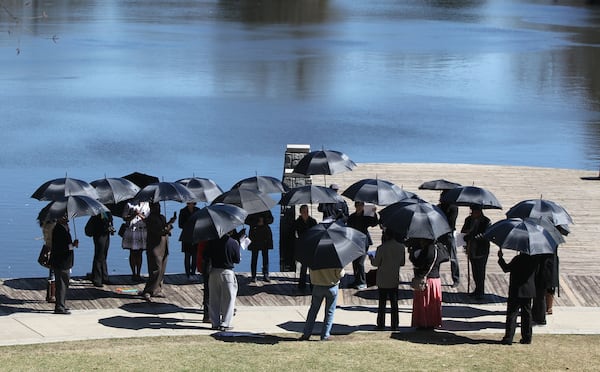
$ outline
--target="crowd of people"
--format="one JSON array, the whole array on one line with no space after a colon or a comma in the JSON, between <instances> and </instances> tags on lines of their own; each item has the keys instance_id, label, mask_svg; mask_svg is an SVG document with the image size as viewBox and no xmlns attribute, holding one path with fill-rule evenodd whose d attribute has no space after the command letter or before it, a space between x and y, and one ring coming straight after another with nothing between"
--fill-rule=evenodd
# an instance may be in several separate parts
<instances>
[{"instance_id":1,"label":"crowd of people","mask_svg":"<svg viewBox=\"0 0 600 372\"><path fill-rule=\"evenodd\" d=\"M388 300L391 308L390 330L394 331L399 329L398 302L398 291L401 267L405 266L407 253L413 272L413 302L411 326L419 329L430 330L442 327L442 290L440 276L440 265L449 261L454 288L458 285L460 279L455 236L457 206L440 204L439 208L445 213L452 231L435 240L425 239L398 240L394 232L381 226L375 207L366 209L363 202L355 201L355 211L350 214L344 200L340 197L338 202L318 205L323 215L323 223L337 221L364 233L367 237L363 254L352 262L353 276L351 287L360 290L367 288L365 261L367 257L376 271L375 285L378 291L378 306L375 330L384 330ZM190 279L197 271L203 275L204 291L204 322L210 322L213 330L231 330L238 285L234 268L240 261L240 239L245 238L245 231L232 230L221 238L202 242L181 241L185 273ZM558 283L558 258L555 253L533 256L518 254L507 264L500 249L498 263L504 272L510 272L505 333L502 343L511 345L516 329L516 317L521 316L521 343L532 343L532 324L546 325L546 315L552 314L553 296ZM122 248L130 251L129 261L132 281L146 284L139 294L145 301L152 302L152 297L165 297L162 289L169 249L169 237L177 216L176 212L168 221L161 211L159 203L142 202L137 204L127 204L122 216L124 222L119 231L122 241ZM65 300L74 259L73 252L80 242L71 238L67 216L55 220L40 222L46 244L51 251L47 301L55 303L55 314L70 314ZM307 340L311 336L318 311L325 300L325 315L320 340L329 340L341 280L346 274L343 268L311 269L302 263L297 287L303 291L310 285L312 298L301 340ZM483 299L490 244L483 234L491 223L479 206L471 206L469 215L464 221L461 231L475 287L469 295L477 299ZM90 217L84 232L93 239L95 251L90 278L94 286L99 287L110 283L106 261L111 236L116 232L110 212ZM258 257L261 253L263 281L270 282L268 251L274 248L270 226L274 216L268 211L248 216L251 262L251 282L256 282ZM297 240L318 222L308 214L308 205L301 205L292 230ZM189 203L179 211L179 228L183 227L191 215L198 210L195 203ZM382 241L374 251L368 251L373 242L368 229L379 225L382 229ZM148 279L141 278L142 254L146 251ZM330 188L337 191L337 185L332 184ZM297 244L296 250L303 249Z\"/></svg>"}]
</instances>

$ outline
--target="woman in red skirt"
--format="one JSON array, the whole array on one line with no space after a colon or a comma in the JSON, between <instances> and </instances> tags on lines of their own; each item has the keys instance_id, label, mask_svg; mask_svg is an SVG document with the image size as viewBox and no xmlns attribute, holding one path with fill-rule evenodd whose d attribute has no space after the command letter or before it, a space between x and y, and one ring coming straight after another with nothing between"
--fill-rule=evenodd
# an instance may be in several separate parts
<instances>
[{"instance_id":1,"label":"woman in red skirt","mask_svg":"<svg viewBox=\"0 0 600 372\"><path fill-rule=\"evenodd\" d=\"M431 240L425 239L412 239L409 242L409 258L414 266L414 272L415 278L426 278L426 286L423 290L415 289L413 292L412 327L419 329L433 329L442 326L442 294L439 270L440 264L448 260L448 255L446 250Z\"/></svg>"}]
</instances>

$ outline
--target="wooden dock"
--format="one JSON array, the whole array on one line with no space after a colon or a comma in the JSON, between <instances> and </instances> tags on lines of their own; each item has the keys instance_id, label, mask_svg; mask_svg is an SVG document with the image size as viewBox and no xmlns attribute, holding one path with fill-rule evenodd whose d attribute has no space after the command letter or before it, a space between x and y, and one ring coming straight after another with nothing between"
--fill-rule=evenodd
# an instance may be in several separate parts
<instances>
[{"instance_id":1,"label":"wooden dock","mask_svg":"<svg viewBox=\"0 0 600 372\"><path fill-rule=\"evenodd\" d=\"M354 171L326 177L327 184L335 182L343 189L363 178L380 178L394 183L435 204L440 196L438 191L418 190L418 186L425 181L442 178L465 185L475 185L492 191L503 205L504 210L485 210L485 214L494 222L505 217L504 213L513 205L522 200L542 197L557 202L568 210L575 222L571 227L571 232L559 249L561 273L560 297L556 297L555 306L578 306L595 307L600 306L600 276L597 269L600 263L596 242L600 227L600 180L593 180L599 173L592 171L523 167L452 164L360 164ZM310 293L297 291L295 273L272 273L272 282L249 283L249 273L238 273L239 290L237 303L242 306L274 306L309 305ZM139 296L129 293L119 293L119 289L130 290L143 288L142 284L131 283L129 276L111 276L113 284L99 288L93 287L90 282L81 278L74 278L68 294L68 304L73 309L92 309L115 308L142 301ZM484 300L478 301L467 296L467 264L465 254L459 250L461 273L461 285L454 289L447 285L451 283L449 265L443 265L441 271L445 303L505 303L509 276L501 272L496 262L496 249L493 244L487 267L486 295ZM54 306L45 302L45 278L26 278L0 281L0 313L50 311ZM184 274L166 275L164 291L167 297L156 300L185 308L201 308L203 284L198 281L189 283ZM343 306L375 306L377 302L376 287L360 291L344 287L353 280L347 276L342 282L342 288L338 303ZM412 269L408 266L401 270L400 303L409 305L413 296L408 284L412 276ZM469 208L460 208L457 225L460 229ZM320 186L325 182L323 176L313 176L313 183ZM380 232L375 228L371 230L374 242L380 241ZM312 215L319 217L315 207ZM508 260L510 254L505 252Z\"/></svg>"}]
</instances>

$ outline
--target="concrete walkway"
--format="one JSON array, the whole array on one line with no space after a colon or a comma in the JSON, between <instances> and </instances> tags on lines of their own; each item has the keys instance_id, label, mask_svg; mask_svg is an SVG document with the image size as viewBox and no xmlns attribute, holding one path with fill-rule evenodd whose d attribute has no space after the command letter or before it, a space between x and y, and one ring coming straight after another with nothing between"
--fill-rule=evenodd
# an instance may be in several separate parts
<instances>
[{"instance_id":1,"label":"concrete walkway","mask_svg":"<svg viewBox=\"0 0 600 372\"><path fill-rule=\"evenodd\" d=\"M202 322L202 312L197 309L183 309L173 305L139 303L123 309L73 310L71 315L55 315L48 312L16 313L0 317L0 345L15 345L97 339L159 336L209 335L215 333L208 324ZM299 337L303 327L308 306L247 306L238 308L234 318L232 336L247 334L287 334L291 338ZM439 330L466 335L476 333L489 334L492 339L500 339L504 330L505 306L493 305L450 305L443 308L443 327ZM534 334L600 334L600 309L587 307L555 307L554 314L548 317L548 325L534 327ZM356 332L374 332L377 308L362 307L341 307L336 310L332 334L339 337ZM400 306L400 333L416 331L409 327L411 319L411 307ZM321 323L317 322L313 338L318 339ZM323 319L322 311L317 319ZM389 326L389 314L386 322Z\"/></svg>"}]
</instances>

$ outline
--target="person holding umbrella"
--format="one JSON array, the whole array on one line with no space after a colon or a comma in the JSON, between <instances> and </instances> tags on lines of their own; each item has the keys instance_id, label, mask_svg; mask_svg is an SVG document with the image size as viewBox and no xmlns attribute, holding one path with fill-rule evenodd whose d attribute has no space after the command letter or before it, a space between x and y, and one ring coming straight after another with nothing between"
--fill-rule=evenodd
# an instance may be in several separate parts
<instances>
[{"instance_id":1,"label":"person holding umbrella","mask_svg":"<svg viewBox=\"0 0 600 372\"><path fill-rule=\"evenodd\" d=\"M332 203L319 203L318 207L318 211L323 213L322 214L323 221L334 220L332 221L341 220L345 223L349 216L349 211L348 206L345 200L340 196L336 202ZM339 189L339 185L334 183L329 186L329 188L337 193Z\"/></svg>"},{"instance_id":2,"label":"person holding umbrella","mask_svg":"<svg viewBox=\"0 0 600 372\"><path fill-rule=\"evenodd\" d=\"M70 233L68 222L68 216L64 215L58 219L52 233L52 243L50 259L50 263L51 267L54 272L56 280L56 300L54 313L67 315L71 313L66 306L66 292L69 286L70 276L70 271L74 263L74 256L73 249L78 247L79 242L77 239L73 240Z\"/></svg>"},{"instance_id":3,"label":"person holding umbrella","mask_svg":"<svg viewBox=\"0 0 600 372\"><path fill-rule=\"evenodd\" d=\"M195 244L191 241L185 241L182 239L183 233L179 239L181 242L182 251L184 254L184 269L189 281L195 273L197 264L197 248L198 244ZM179 215L178 224L179 228L183 230L185 224L191 215L200 209L196 206L196 202L187 202L185 207L180 210Z\"/></svg>"},{"instance_id":4,"label":"person holding umbrella","mask_svg":"<svg viewBox=\"0 0 600 372\"><path fill-rule=\"evenodd\" d=\"M129 250L129 262L132 274L131 281L138 282L144 282L141 277L142 257L143 250L146 250L147 236L146 219L150 213L150 207L149 203L145 201L139 202L132 201L127 203L123 216L123 218L126 223L126 228L122 237L122 248Z\"/></svg>"},{"instance_id":5,"label":"person holding umbrella","mask_svg":"<svg viewBox=\"0 0 600 372\"><path fill-rule=\"evenodd\" d=\"M516 329L516 319L520 311L521 317L521 337L520 344L530 344L532 340L532 313L531 309L532 299L536 295L535 280L535 275L537 268L537 261L531 256L521 252L517 255L507 264L503 257L502 248L498 252L498 262L504 272L510 273L506 320L505 330L505 334L501 341L502 344L511 345Z\"/></svg>"},{"instance_id":6,"label":"person holding umbrella","mask_svg":"<svg viewBox=\"0 0 600 372\"><path fill-rule=\"evenodd\" d=\"M308 204L302 204L299 209L300 215L294 222L293 229L295 235L298 240L304 232L317 224L317 222L314 218L309 215L308 208ZM300 290L304 290L306 288L307 276L307 270L308 268L305 264L301 263L298 287ZM303 248L296 244L296 251ZM296 252L296 257L298 256L298 252Z\"/></svg>"},{"instance_id":7,"label":"person holding umbrella","mask_svg":"<svg viewBox=\"0 0 600 372\"><path fill-rule=\"evenodd\" d=\"M160 203L156 202L150 204L150 213L146 221L147 231L147 249L146 247L149 277L142 294L146 301L150 302L152 297L164 297L162 290L162 285L167 263L167 258L169 253L168 246L168 236L169 236L176 218L176 212L173 217L167 222L165 216L161 214Z\"/></svg>"},{"instance_id":8,"label":"person holding umbrella","mask_svg":"<svg viewBox=\"0 0 600 372\"><path fill-rule=\"evenodd\" d=\"M458 208L456 205L442 201L444 193L447 193L448 190L442 190L440 196L440 200L438 207L445 213L449 225L452 231L442 236L438 239L448 250L450 261L451 274L453 282L452 288L458 287L460 282L460 272L457 255L456 242L454 236L454 232L456 228L456 220L458 216Z\"/></svg>"},{"instance_id":9,"label":"person holding umbrella","mask_svg":"<svg viewBox=\"0 0 600 372\"><path fill-rule=\"evenodd\" d=\"M467 216L461 231L464 235L464 239L467 244L467 253L469 261L471 265L473 277L475 284L475 290L468 295L480 300L484 298L484 290L486 271L486 267L489 254L490 245L489 241L482 236L490 225L490 219L483 214L481 206L474 204L470 206L471 214Z\"/></svg>"},{"instance_id":10,"label":"person holding umbrella","mask_svg":"<svg viewBox=\"0 0 600 372\"><path fill-rule=\"evenodd\" d=\"M245 222L250 226L249 233L249 238L251 242L247 249L252 252L251 261L251 282L256 282L258 254L262 254L262 269L263 277L265 282L270 282L269 273L269 250L273 249L273 241L271 229L269 225L275 221L272 214L269 210L249 215Z\"/></svg>"},{"instance_id":11,"label":"person holding umbrella","mask_svg":"<svg viewBox=\"0 0 600 372\"><path fill-rule=\"evenodd\" d=\"M86 235L93 238L94 246L94 253L91 276L92 282L95 287L101 287L105 284L110 284L107 266L107 256L110 243L110 236L114 234L115 230L113 226L113 219L111 213L103 212L89 218L84 230Z\"/></svg>"},{"instance_id":12,"label":"person holding umbrella","mask_svg":"<svg viewBox=\"0 0 600 372\"><path fill-rule=\"evenodd\" d=\"M368 231L369 226L370 227L376 226L379 222L376 211L373 211L373 215L365 215L364 202L360 201L355 201L355 212L348 217L347 226L354 228L367 236L367 240L364 249L364 254L359 257L352 262L354 277L353 287L360 290L366 288L366 277L364 264L368 247L372 244L372 240Z\"/></svg>"}]
</instances>

